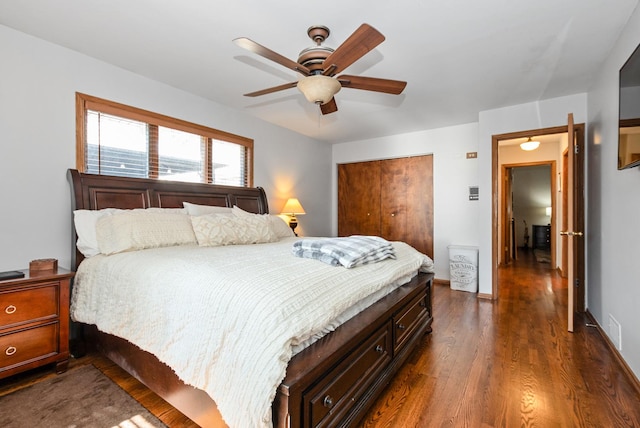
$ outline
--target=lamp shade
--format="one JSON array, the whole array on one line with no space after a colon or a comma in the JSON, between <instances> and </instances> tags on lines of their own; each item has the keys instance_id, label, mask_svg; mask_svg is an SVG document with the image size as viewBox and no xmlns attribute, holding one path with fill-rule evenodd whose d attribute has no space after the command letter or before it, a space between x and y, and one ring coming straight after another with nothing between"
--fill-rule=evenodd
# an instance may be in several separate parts
<instances>
[{"instance_id":1,"label":"lamp shade","mask_svg":"<svg viewBox=\"0 0 640 428\"><path fill-rule=\"evenodd\" d=\"M292 215L301 215L306 214L302 206L297 198L289 198L282 209L281 214Z\"/></svg>"},{"instance_id":2,"label":"lamp shade","mask_svg":"<svg viewBox=\"0 0 640 428\"><path fill-rule=\"evenodd\" d=\"M328 76L320 75L314 75L305 77L298 81L297 86L301 93L302 92L306 99L310 102L318 104L325 104L330 101L333 97L341 88L340 82L336 79Z\"/></svg>"}]
</instances>

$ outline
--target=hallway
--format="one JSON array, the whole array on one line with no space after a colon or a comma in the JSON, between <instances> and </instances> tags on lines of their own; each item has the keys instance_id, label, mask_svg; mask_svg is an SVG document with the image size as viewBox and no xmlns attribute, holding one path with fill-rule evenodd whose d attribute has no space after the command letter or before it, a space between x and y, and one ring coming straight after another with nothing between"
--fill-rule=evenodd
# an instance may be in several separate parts
<instances>
[{"instance_id":1,"label":"hallway","mask_svg":"<svg viewBox=\"0 0 640 428\"><path fill-rule=\"evenodd\" d=\"M582 314L576 316L575 333L567 333L566 310L566 282L549 264L536 262L532 251L522 251L518 260L509 266L500 268L500 294L497 302L477 299L475 294L452 290L445 286L435 286L433 334L425 338L421 347L402 369L386 393L369 414L365 426L370 427L619 427L640 427L640 397L607 347L596 328L586 326L588 319Z\"/></svg>"}]
</instances>

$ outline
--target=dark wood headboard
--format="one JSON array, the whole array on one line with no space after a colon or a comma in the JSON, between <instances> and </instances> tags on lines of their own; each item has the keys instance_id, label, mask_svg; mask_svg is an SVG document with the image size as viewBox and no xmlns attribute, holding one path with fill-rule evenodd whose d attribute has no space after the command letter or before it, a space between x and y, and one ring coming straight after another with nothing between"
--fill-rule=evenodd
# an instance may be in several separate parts
<instances>
[{"instance_id":1,"label":"dark wood headboard","mask_svg":"<svg viewBox=\"0 0 640 428\"><path fill-rule=\"evenodd\" d=\"M72 210L97 210L107 208L131 209L156 207L163 208L183 208L183 202L189 202L194 204L233 207L237 206L246 211L259 214L268 214L268 203L264 189L260 187L254 188L159 180L110 176L81 173L74 169L68 169L68 176L72 192ZM74 248L74 266L77 267L84 256ZM75 244L75 228L72 228L74 235L73 240Z\"/></svg>"}]
</instances>

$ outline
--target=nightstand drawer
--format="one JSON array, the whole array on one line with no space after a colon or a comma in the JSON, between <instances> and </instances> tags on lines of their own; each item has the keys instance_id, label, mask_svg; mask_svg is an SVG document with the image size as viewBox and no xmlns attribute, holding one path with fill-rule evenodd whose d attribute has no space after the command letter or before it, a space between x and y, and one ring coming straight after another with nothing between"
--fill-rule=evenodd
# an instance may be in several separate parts
<instances>
[{"instance_id":1,"label":"nightstand drawer","mask_svg":"<svg viewBox=\"0 0 640 428\"><path fill-rule=\"evenodd\" d=\"M18 290L0 292L0 328L5 328L33 320L40 320L45 318L58 316L59 311L58 304L58 297L59 283L55 282L45 284L30 288L25 288Z\"/></svg>"},{"instance_id":2,"label":"nightstand drawer","mask_svg":"<svg viewBox=\"0 0 640 428\"><path fill-rule=\"evenodd\" d=\"M48 357L58 352L58 322L53 323L0 336L0 371L11 366L28 363L34 360Z\"/></svg>"}]
</instances>

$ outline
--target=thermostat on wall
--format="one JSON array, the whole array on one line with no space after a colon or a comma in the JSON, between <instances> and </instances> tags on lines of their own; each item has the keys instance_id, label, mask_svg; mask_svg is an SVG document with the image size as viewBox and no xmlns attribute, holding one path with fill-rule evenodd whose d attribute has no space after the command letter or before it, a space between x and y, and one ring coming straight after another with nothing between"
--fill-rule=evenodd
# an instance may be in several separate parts
<instances>
[{"instance_id":1,"label":"thermostat on wall","mask_svg":"<svg viewBox=\"0 0 640 428\"><path fill-rule=\"evenodd\" d=\"M479 187L477 186L470 186L469 189L469 200L474 201L479 199Z\"/></svg>"}]
</instances>

